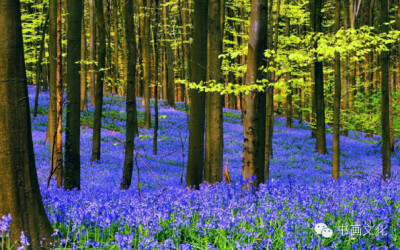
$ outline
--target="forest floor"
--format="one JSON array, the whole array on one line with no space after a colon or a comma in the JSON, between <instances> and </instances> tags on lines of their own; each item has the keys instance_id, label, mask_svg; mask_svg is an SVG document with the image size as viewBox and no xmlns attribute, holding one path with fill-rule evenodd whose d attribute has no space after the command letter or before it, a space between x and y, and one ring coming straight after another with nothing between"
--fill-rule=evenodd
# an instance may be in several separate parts
<instances>
[{"instance_id":1,"label":"forest floor","mask_svg":"<svg viewBox=\"0 0 400 250\"><path fill-rule=\"evenodd\" d=\"M232 184L221 183L215 186L202 185L200 191L191 191L184 187L188 140L187 116L184 112L170 108L161 101L159 110L160 126L158 141L158 156L152 153L153 130L141 130L135 141L138 168L134 168L132 187L126 191L120 191L124 154L125 128L125 98L118 96L105 96L102 125L101 161L90 163L92 143L92 118L93 108L89 105L89 112L82 115L81 140L81 191L65 191L56 188L54 180L47 189L47 180L49 172L49 146L45 141L48 107L48 93L41 93L39 100L39 112L37 117L32 117L33 140L40 185L47 213L54 227L59 230L62 247L68 248L131 249L293 249L370 248L378 246L389 249L400 247L400 149L398 145L392 159L392 179L386 182L380 181L381 161L379 136L366 139L363 133L351 131L348 137L341 137L341 178L338 183L331 179L332 151L332 133L327 134L328 154L320 156L315 151L315 140L311 137L309 125L295 121L293 130L285 128L285 118L275 117L273 144L274 149L269 183L262 185L256 194L241 190L241 169L243 130L240 119L240 111L224 109L224 165L227 158ZM330 238L316 233L313 229L316 223L324 223L334 232ZM143 121L144 108L138 99L139 124ZM35 88L29 87L29 96L32 110Z\"/></svg>"}]
</instances>

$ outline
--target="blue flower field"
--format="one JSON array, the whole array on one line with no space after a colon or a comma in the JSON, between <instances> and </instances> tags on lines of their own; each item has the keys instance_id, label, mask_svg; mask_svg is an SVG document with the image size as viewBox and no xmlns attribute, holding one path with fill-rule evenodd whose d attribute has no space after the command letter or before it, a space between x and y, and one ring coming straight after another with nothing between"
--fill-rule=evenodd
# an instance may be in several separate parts
<instances>
[{"instance_id":1,"label":"blue flower field","mask_svg":"<svg viewBox=\"0 0 400 250\"><path fill-rule=\"evenodd\" d=\"M48 93L41 93L39 103L39 114L36 118L32 117L32 125L36 165L44 203L50 220L55 228L55 236L59 239L57 249L368 249L400 249L400 151L398 146L392 158L392 168L393 178L386 182L380 180L381 167L380 144L379 135L369 140L361 132L350 132L349 137L341 137L341 177L338 183L331 178L332 134L327 134L328 155L320 156L314 150L315 142L311 135L308 124L295 122L295 129L285 129L284 118L275 117L274 149L271 167L271 180L261 186L259 191L254 194L241 188L242 129L239 111L224 109L224 136L225 148L224 155L233 184L221 183L215 186L203 185L198 192L185 188L185 180L188 138L187 117L180 103L177 109L168 108L162 101L160 108L159 155L152 155L152 140L153 130L140 129L140 134L136 139L137 166L134 170L133 183L128 191L120 191L123 162L125 134L125 102L122 96L105 96L104 101L101 162L90 163L93 107L89 107L89 112L82 115L81 139L82 191L58 190L54 180L47 189L47 180L49 172L49 145L45 143L48 101ZM314 226L319 223L323 223L334 232L330 238L315 232ZM139 122L143 121L144 111L141 101L137 99ZM34 99L34 88L28 88L32 108Z\"/></svg>"}]
</instances>

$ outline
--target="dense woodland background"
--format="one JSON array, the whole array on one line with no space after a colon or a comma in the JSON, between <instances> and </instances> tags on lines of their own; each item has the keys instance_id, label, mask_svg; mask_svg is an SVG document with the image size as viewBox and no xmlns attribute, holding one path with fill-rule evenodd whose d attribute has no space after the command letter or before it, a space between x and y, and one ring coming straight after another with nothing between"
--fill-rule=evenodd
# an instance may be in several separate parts
<instances>
[{"instance_id":1,"label":"dense woodland background","mask_svg":"<svg viewBox=\"0 0 400 250\"><path fill-rule=\"evenodd\" d=\"M262 8L250 22L251 1L220 1L198 2L198 15L194 15L195 3L191 1L108 1L22 1L22 18L28 82L39 86L38 91L50 91L50 106L48 132L48 139L52 145L61 135L55 136L61 106L67 106L67 127L72 126L71 130L67 128L66 164L77 169L79 164L78 127L77 93L80 87L80 111L87 112L88 96L95 107L92 160L100 160L100 124L103 91L110 94L128 95L131 80L136 96L142 97L146 112L144 123L138 125L148 129L154 125L154 154L156 151L158 115L153 125L150 120L151 115L150 104L150 98L165 100L173 108L176 102L184 102L190 125L191 136L189 141L188 186L202 183L201 170L205 166L205 178L211 183L222 179L222 107L244 110L245 147L244 160L250 170L248 178L259 168L258 177L261 183L268 175L268 155L265 150L272 152L271 146L273 113L287 117L287 127L293 127L293 118L312 124L312 133L317 139L317 151L322 154L326 153L325 124L340 128L343 136L350 130L364 131L367 137L383 133L385 175L390 173L389 151L394 151L394 138L399 136L398 84L400 76L399 42L400 10L396 2L364 1L262 1L252 8ZM69 89L66 103L57 98L57 94L62 92L63 84ZM248 32L252 21L264 24L253 34ZM262 90L267 83L269 89L248 99L255 89ZM132 116L134 127L130 134L137 132L136 114ZM252 47L252 40L256 42L253 54L248 51L248 44ZM54 156L54 162L62 144L56 144ZM60 85L56 85L57 74L61 74ZM339 160L335 160L335 169L339 169ZM205 163L201 160L205 149ZM267 123L256 124L261 119ZM339 156L338 144L335 151ZM39 108L35 102L35 112Z\"/></svg>"},{"instance_id":2,"label":"dense woodland background","mask_svg":"<svg viewBox=\"0 0 400 250\"><path fill-rule=\"evenodd\" d=\"M224 162L224 139L223 114L224 108L241 110L240 121L243 125L242 188L254 190L270 179L270 163L274 156L273 146L274 120L284 118L287 129L294 129L294 121L309 126L311 135L315 140L315 151L320 155L328 154L326 134L333 133L332 176L337 181L341 175L341 139L352 131L362 132L366 142L378 136L381 156L381 178L386 181L391 179L391 156L398 148L400 133L400 7L398 1L356 0L252 0L196 0L192 1L168 0L21 0L20 5L23 42L23 52L13 59L19 72L25 70L27 83L36 88L33 117L48 111L46 142L50 143L50 167L47 186L55 176L59 188L81 190L81 125L93 128L91 151L91 162L101 161L102 121L105 115L103 99L109 95L126 96L126 116L123 170L120 189L130 189L133 172L138 157L135 142L140 130L152 130L153 154L158 155L158 136L160 124L159 106L165 104L172 108L185 112L189 132L187 149L186 186L198 190L201 183L231 182L229 171ZM6 16L19 16L17 4L3 4L0 8ZM38 99L42 91L50 97L48 109L42 106ZM19 29L18 23L9 24L4 17L0 27L4 31L9 27ZM30 230L49 232L49 223L45 220L40 227ZM141 98L145 116L139 116L136 98ZM38 233L27 237L37 246L40 239ZM38 207L40 218L44 218L43 205L31 205ZM5 82L9 81L12 72L4 70ZM20 220L15 228L29 230ZM11 31L6 31L13 37L22 45ZM4 53L10 54L4 45ZM113 129L119 131L117 124Z\"/></svg>"}]
</instances>

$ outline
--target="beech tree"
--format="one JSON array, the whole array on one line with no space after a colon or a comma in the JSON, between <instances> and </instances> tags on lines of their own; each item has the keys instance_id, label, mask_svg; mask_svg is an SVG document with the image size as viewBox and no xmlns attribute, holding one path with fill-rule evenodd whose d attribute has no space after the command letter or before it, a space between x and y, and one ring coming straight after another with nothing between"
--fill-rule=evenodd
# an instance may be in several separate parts
<instances>
[{"instance_id":1,"label":"beech tree","mask_svg":"<svg viewBox=\"0 0 400 250\"><path fill-rule=\"evenodd\" d=\"M159 89L158 85L159 81L158 82L159 62L158 40L158 26L159 25L154 25L154 33L153 31L154 40L153 38L154 44L154 55L155 53L154 63L155 67L154 68L155 83L154 92L154 111L155 121L153 135L153 155L157 155L158 142L158 138L159 116L158 118L159 111L158 103L159 95L158 89ZM159 7L159 0L155 0L154 6L155 10L155 20L156 24L160 23L159 22L159 15L158 11Z\"/></svg>"},{"instance_id":2,"label":"beech tree","mask_svg":"<svg viewBox=\"0 0 400 250\"><path fill-rule=\"evenodd\" d=\"M264 171L265 149L265 140L266 130L265 126L266 102L265 93L253 89L250 93L243 96L243 127L244 131L243 152L243 163L242 172L243 180L250 182L254 187L265 181ZM257 84L257 81L263 79L262 71L258 70L264 65L264 53L267 48L266 37L267 39L267 17L268 5L267 0L253 0L251 6L250 26L249 31L248 51L246 85Z\"/></svg>"},{"instance_id":3,"label":"beech tree","mask_svg":"<svg viewBox=\"0 0 400 250\"><path fill-rule=\"evenodd\" d=\"M105 68L106 45L105 36L105 26L103 8L103 0L95 0L96 18L96 25L98 33L98 40L99 44L98 49L98 70L96 82L96 89L95 106L93 128L93 144L91 162L100 160L101 150L101 121L102 115L103 93L104 72Z\"/></svg>"},{"instance_id":4,"label":"beech tree","mask_svg":"<svg viewBox=\"0 0 400 250\"><path fill-rule=\"evenodd\" d=\"M55 159L56 164L51 174L55 173L57 177L57 187L60 188L62 187L63 175L63 164L62 141L62 124L63 102L63 77L62 46L62 0L57 0L57 41L56 45L57 49L56 66L56 98L57 102L56 107L57 112L56 133L56 155L51 155L52 159L56 158Z\"/></svg>"},{"instance_id":5,"label":"beech tree","mask_svg":"<svg viewBox=\"0 0 400 250\"><path fill-rule=\"evenodd\" d=\"M123 170L123 175L121 185L121 189L128 189L131 185L134 160L133 149L134 151L134 140L136 128L135 129L136 111L135 82L136 62L136 42L134 25L133 0L127 0L125 3L124 17L125 23L125 28L127 48L127 88L126 111L127 115L126 126L126 133L125 154Z\"/></svg>"},{"instance_id":6,"label":"beech tree","mask_svg":"<svg viewBox=\"0 0 400 250\"><path fill-rule=\"evenodd\" d=\"M95 69L96 69L95 65L96 57L96 25L95 18L96 20L95 11L95 1L97 0L89 0L89 19L90 47L89 55L90 63L90 86L91 94L90 98L92 106L95 106L95 96L96 78Z\"/></svg>"},{"instance_id":7,"label":"beech tree","mask_svg":"<svg viewBox=\"0 0 400 250\"><path fill-rule=\"evenodd\" d=\"M204 178L207 182L212 184L216 182L220 182L222 178L223 150L223 122L222 97L220 93L215 91L213 92L206 93L206 124L205 157ZM218 55L222 54L222 23L221 18L222 11L221 0L209 0L208 9L208 35L207 58L207 82L222 83L221 60Z\"/></svg>"},{"instance_id":8,"label":"beech tree","mask_svg":"<svg viewBox=\"0 0 400 250\"><path fill-rule=\"evenodd\" d=\"M49 110L47 128L46 140L50 142L50 158L52 159L50 163L50 173L52 173L56 166L56 160L57 150L55 146L56 142L57 110L57 96L56 79L57 67L56 63L57 53L57 43L56 45L57 37L57 0L49 0L49 58Z\"/></svg>"},{"instance_id":9,"label":"beech tree","mask_svg":"<svg viewBox=\"0 0 400 250\"><path fill-rule=\"evenodd\" d=\"M205 105L205 93L192 88L190 91L190 108L189 131L189 148L186 178L186 185L190 187L197 188L203 180L204 152L204 141ZM208 0L195 0L194 3L193 33L192 54L191 60L192 76L191 82L199 83L206 81L207 73L207 25L204 25L204 17L208 17Z\"/></svg>"},{"instance_id":10,"label":"beech tree","mask_svg":"<svg viewBox=\"0 0 400 250\"><path fill-rule=\"evenodd\" d=\"M316 115L316 149L319 154L326 154L326 147L325 124L325 106L324 93L323 66L323 62L318 60L314 64L314 78L315 82L314 87L315 109ZM315 33L322 32L322 8L323 0L311 0L310 3L311 24L312 28ZM318 46L318 39L316 39L314 43L314 47Z\"/></svg>"},{"instance_id":11,"label":"beech tree","mask_svg":"<svg viewBox=\"0 0 400 250\"><path fill-rule=\"evenodd\" d=\"M80 72L81 67L78 63L81 59L81 38L82 16L82 0L68 0L68 27L67 40L68 44L67 49L67 107L66 126L65 159L65 166L64 183L65 189L80 188L80 86Z\"/></svg>"},{"instance_id":12,"label":"beech tree","mask_svg":"<svg viewBox=\"0 0 400 250\"><path fill-rule=\"evenodd\" d=\"M335 52L334 66L335 76L334 104L333 125L333 150L332 171L332 175L334 179L339 179L340 169L340 114L341 92L341 75L340 60L340 56L339 52ZM340 0L335 0L335 15L334 32L338 32L340 28Z\"/></svg>"},{"instance_id":13,"label":"beech tree","mask_svg":"<svg viewBox=\"0 0 400 250\"><path fill-rule=\"evenodd\" d=\"M144 128L148 130L151 126L151 122L150 99L150 92L151 70L151 47L150 42L151 38L150 33L150 16L151 0L139 0L140 10L140 30L141 42L140 46L142 47L143 73L144 87L143 95L145 110L145 115Z\"/></svg>"},{"instance_id":14,"label":"beech tree","mask_svg":"<svg viewBox=\"0 0 400 250\"><path fill-rule=\"evenodd\" d=\"M164 39L164 49L163 72L163 80L164 84L163 89L163 98L167 100L167 104L171 107L175 107L174 82L174 74L173 67L170 66L173 64L173 54L170 41L171 34L168 29L168 16L169 8L167 4L166 5L166 0L164 0L163 9L163 17Z\"/></svg>"},{"instance_id":15,"label":"beech tree","mask_svg":"<svg viewBox=\"0 0 400 250\"><path fill-rule=\"evenodd\" d=\"M382 137L382 145L381 149L382 157L382 172L384 179L391 177L391 162L390 137L389 114L389 72L390 74L389 62L390 58L389 51L385 50L381 52L380 56L381 76L381 115ZM380 24L379 29L382 33L386 33L390 30L388 24L390 20L389 18L388 1L379 1L380 13Z\"/></svg>"},{"instance_id":16,"label":"beech tree","mask_svg":"<svg viewBox=\"0 0 400 250\"><path fill-rule=\"evenodd\" d=\"M48 247L51 239L52 229L44 208L38 182L33 146L26 75L25 71L20 8L20 1L0 1L0 51L1 56L0 61L0 164L0 216L10 214L12 219L10 227L11 232L9 236L11 242L19 241L22 230L33 249L40 248L42 239L46 239L44 246Z\"/></svg>"}]
</instances>

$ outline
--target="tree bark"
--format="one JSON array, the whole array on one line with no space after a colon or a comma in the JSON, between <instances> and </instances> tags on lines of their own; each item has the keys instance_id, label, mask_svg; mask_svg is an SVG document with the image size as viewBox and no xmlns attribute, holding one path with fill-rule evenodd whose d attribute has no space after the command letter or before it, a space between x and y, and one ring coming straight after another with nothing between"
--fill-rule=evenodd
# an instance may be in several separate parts
<instances>
[{"instance_id":1,"label":"tree bark","mask_svg":"<svg viewBox=\"0 0 400 250\"><path fill-rule=\"evenodd\" d=\"M62 46L62 0L57 0L57 61L56 59L57 67L56 81L57 93L57 119L56 142L56 146L57 150L56 159L56 165L54 171L57 177L57 187L60 188L62 187L63 175L63 165L62 142L62 120L63 98L63 77Z\"/></svg>"},{"instance_id":2,"label":"tree bark","mask_svg":"<svg viewBox=\"0 0 400 250\"><path fill-rule=\"evenodd\" d=\"M83 0L68 0L68 14L67 55L67 103L65 149L65 166L64 185L65 189L80 189L80 88L81 80L80 71L81 65L76 62L81 61L81 41L82 37L81 33L82 23L82 12Z\"/></svg>"},{"instance_id":3,"label":"tree bark","mask_svg":"<svg viewBox=\"0 0 400 250\"><path fill-rule=\"evenodd\" d=\"M96 60L96 35L95 8L95 1L97 0L89 0L90 2L90 7L89 5L90 11L89 15L90 17L90 24L89 28L90 38L90 53L89 51L90 57L90 68L91 74L90 78L91 94L90 98L92 107L93 106L95 106L95 98L96 76L95 72L96 68L95 64Z\"/></svg>"},{"instance_id":4,"label":"tree bark","mask_svg":"<svg viewBox=\"0 0 400 250\"><path fill-rule=\"evenodd\" d=\"M10 214L12 219L10 227L10 242L19 241L22 230L28 239L31 248L39 248L42 238L47 238L43 246L50 247L52 228L45 211L42 201L37 176L31 131L30 113L24 59L20 7L20 1L1 1L0 6L0 51L1 56L0 62L0 153L0 187L1 192L0 201L0 216Z\"/></svg>"},{"instance_id":5,"label":"tree bark","mask_svg":"<svg viewBox=\"0 0 400 250\"><path fill-rule=\"evenodd\" d=\"M171 44L169 40L170 38L167 26L168 14L169 11L168 6L165 5L166 1L167 0L164 0L163 15L164 26L164 30L165 48L165 68L164 67L165 73L165 80L167 85L166 88L166 92L167 104L171 107L175 108L175 96L174 92L175 88L174 72L173 67L173 56L172 51Z\"/></svg>"},{"instance_id":6,"label":"tree bark","mask_svg":"<svg viewBox=\"0 0 400 250\"><path fill-rule=\"evenodd\" d=\"M99 44L98 49L98 72L96 82L96 95L95 99L96 101L95 106L93 128L93 144L91 162L100 160L101 150L101 122L102 114L103 92L104 75L105 61L106 50L105 31L105 26L103 8L103 4L102 0L95 0L96 14L96 22L98 34L98 40Z\"/></svg>"},{"instance_id":7,"label":"tree bark","mask_svg":"<svg viewBox=\"0 0 400 250\"><path fill-rule=\"evenodd\" d=\"M118 0L113 0L112 3L113 3L112 7L113 11L113 24L114 34L113 38L114 42L113 60L114 62L112 66L114 70L113 69L112 88L112 94L116 94L118 86L117 87L117 82L119 78L118 73L118 24ZM129 34L132 35L134 34Z\"/></svg>"},{"instance_id":8,"label":"tree bark","mask_svg":"<svg viewBox=\"0 0 400 250\"><path fill-rule=\"evenodd\" d=\"M44 52L45 42L45 38L47 26L49 18L49 14L46 14L45 20L43 24L42 31L41 43L40 44L39 57L36 66L36 92L35 96L34 109L33 116L36 117L37 115L38 105L38 101L41 85L41 81L43 77L43 72L42 61L45 54Z\"/></svg>"},{"instance_id":9,"label":"tree bark","mask_svg":"<svg viewBox=\"0 0 400 250\"><path fill-rule=\"evenodd\" d=\"M315 84L314 89L316 112L316 149L319 154L326 154L326 147L325 124L325 109L324 92L323 69L323 64L321 61L317 61L314 65L315 65L314 73L315 77ZM311 22L313 30L315 33L322 32L322 0L311 0ZM314 47L318 46L316 41Z\"/></svg>"},{"instance_id":10,"label":"tree bark","mask_svg":"<svg viewBox=\"0 0 400 250\"><path fill-rule=\"evenodd\" d=\"M333 148L332 173L332 177L337 180L339 179L340 169L340 113L341 91L341 82L340 59L340 54L337 52L335 52L334 66L335 76L335 83L334 102L333 125ZM334 33L338 32L340 29L340 0L335 0L335 14Z\"/></svg>"},{"instance_id":11,"label":"tree bark","mask_svg":"<svg viewBox=\"0 0 400 250\"><path fill-rule=\"evenodd\" d=\"M216 92L208 92L206 95L206 129L205 152L205 166L204 177L205 181L211 184L222 181L223 148L223 114L222 97L220 93ZM208 29L207 64L207 81L214 81L217 83L222 83L223 81L221 69L221 61L218 57L222 52L222 43L223 39L222 34L221 11L221 0L209 0L208 9Z\"/></svg>"},{"instance_id":12,"label":"tree bark","mask_svg":"<svg viewBox=\"0 0 400 250\"><path fill-rule=\"evenodd\" d=\"M288 73L287 81L288 87L287 95L286 100L286 127L289 128L293 128L293 100L292 102L293 96L293 87L291 77L291 73ZM286 37L289 37L290 35L290 18L288 17L286 17L285 28Z\"/></svg>"},{"instance_id":13,"label":"tree bark","mask_svg":"<svg viewBox=\"0 0 400 250\"><path fill-rule=\"evenodd\" d=\"M50 165L50 173L53 172L56 165L56 160L57 150L55 146L56 142L55 138L57 125L57 87L56 89L57 62L56 60L57 56L57 0L50 0L49 3L49 96L49 107L48 124L46 138L50 143L50 156L51 160Z\"/></svg>"},{"instance_id":14,"label":"tree bark","mask_svg":"<svg viewBox=\"0 0 400 250\"><path fill-rule=\"evenodd\" d=\"M158 31L159 15L158 11L159 7L159 0L155 0L155 21L156 25L154 25L154 49L155 57L154 66L155 64L154 71L155 84L154 91L154 99L155 103L154 106L155 116L155 120L153 138L153 154L157 156L157 151L158 129L159 122L158 111L158 82L159 84L158 79L159 60L158 41Z\"/></svg>"},{"instance_id":15,"label":"tree bark","mask_svg":"<svg viewBox=\"0 0 400 250\"><path fill-rule=\"evenodd\" d=\"M134 162L133 163L134 140L135 135L136 119L136 108L135 85L136 59L136 42L135 37L131 34L135 34L134 18L133 5L133 0L127 0L125 3L124 20L125 18L125 28L127 48L127 68L128 72L127 79L127 88L126 111L127 112L126 135L125 154L123 172L123 176L121 184L121 189L127 189L131 186L133 168Z\"/></svg>"},{"instance_id":16,"label":"tree bark","mask_svg":"<svg viewBox=\"0 0 400 250\"><path fill-rule=\"evenodd\" d=\"M140 30L142 51L143 67L143 74L144 88L143 95L145 110L145 114L144 129L151 129L151 122L150 99L150 93L151 71L151 50L150 39L151 41L150 32L150 14L151 0L139 0L139 5L141 6L140 11L141 15L140 16Z\"/></svg>"},{"instance_id":17,"label":"tree bark","mask_svg":"<svg viewBox=\"0 0 400 250\"><path fill-rule=\"evenodd\" d=\"M243 155L243 163L242 170L243 180L250 183L245 184L243 188L249 188L249 185L257 186L265 181L265 169L264 169L266 134L266 97L265 93L252 90L249 94L243 95L243 126L244 132ZM262 73L259 69L264 63L264 52L267 48L267 34L268 0L253 0L251 6L250 26L249 30L248 53L246 81L246 85L257 84L257 80L262 80Z\"/></svg>"},{"instance_id":18,"label":"tree bark","mask_svg":"<svg viewBox=\"0 0 400 250\"><path fill-rule=\"evenodd\" d=\"M389 51L382 51L380 55L381 77L381 115L382 137L382 145L381 149L382 157L382 173L385 180L391 177L391 165L390 138L389 113L389 59L390 61ZM384 24L389 23L389 14L388 5L387 1L379 1L380 5L380 25L379 29L381 33L387 33L389 30L389 26Z\"/></svg>"},{"instance_id":19,"label":"tree bark","mask_svg":"<svg viewBox=\"0 0 400 250\"><path fill-rule=\"evenodd\" d=\"M373 107L372 102L372 98L374 90L374 73L375 75L374 68L374 62L373 64L374 59L373 52L369 52L367 56L368 60L368 65L369 71L367 81L367 97L368 103L367 108L367 112L372 112ZM368 11L369 15L368 20L368 25L372 27L373 25L373 15L374 11L373 10L375 6L374 5L375 0L370 0L367 6L369 7ZM369 129L368 131L367 129L366 137L372 138L374 133L373 129Z\"/></svg>"},{"instance_id":20,"label":"tree bark","mask_svg":"<svg viewBox=\"0 0 400 250\"><path fill-rule=\"evenodd\" d=\"M85 62L86 58L86 39L85 24L84 13L82 18L81 37L81 66L80 71L81 69L80 78L81 98L80 102L81 106L80 108L81 112L87 112L88 108L87 103L87 91L86 70L86 66ZM83 3L82 12L84 11L84 5Z\"/></svg>"},{"instance_id":21,"label":"tree bark","mask_svg":"<svg viewBox=\"0 0 400 250\"><path fill-rule=\"evenodd\" d=\"M188 163L186 177L186 186L194 188L198 188L203 179L204 149L204 133L205 111L205 93L191 88L190 93L190 109L189 132L189 148ZM192 59L191 63L192 71L192 77L191 82L199 83L206 80L207 74L206 68L207 64L207 27L204 23L204 19L208 16L208 0L194 0L194 24L192 50Z\"/></svg>"}]
</instances>

